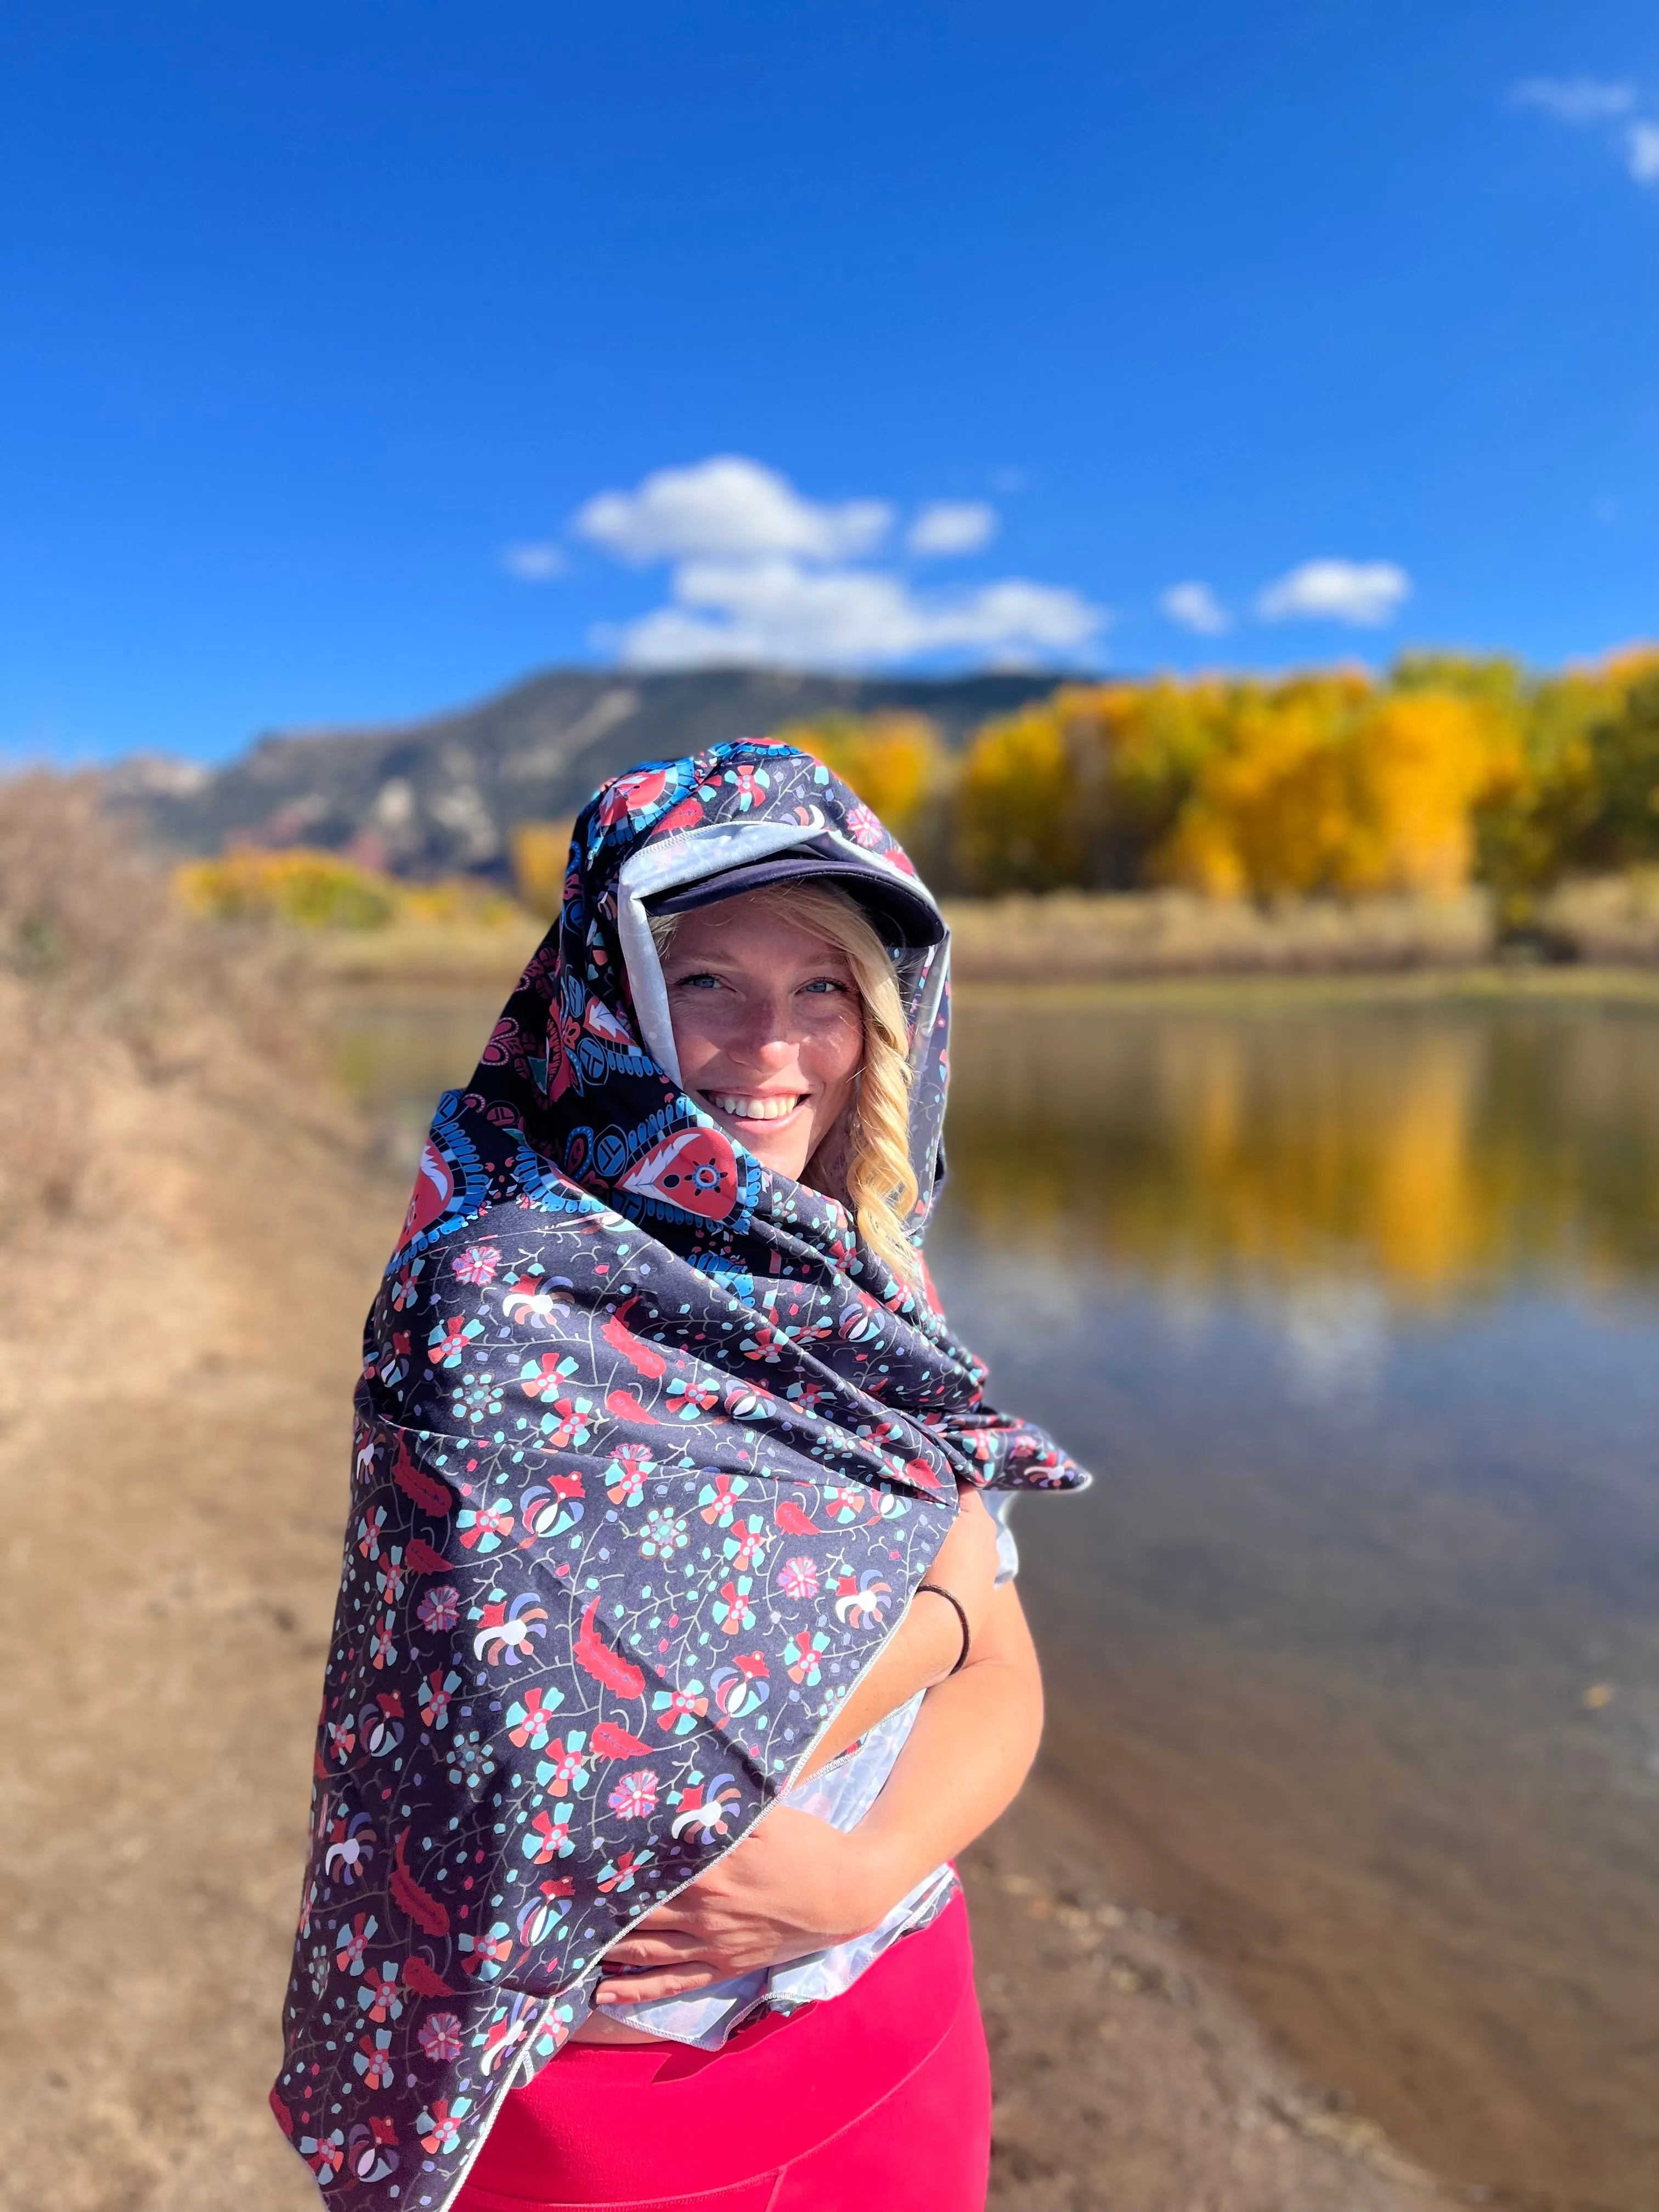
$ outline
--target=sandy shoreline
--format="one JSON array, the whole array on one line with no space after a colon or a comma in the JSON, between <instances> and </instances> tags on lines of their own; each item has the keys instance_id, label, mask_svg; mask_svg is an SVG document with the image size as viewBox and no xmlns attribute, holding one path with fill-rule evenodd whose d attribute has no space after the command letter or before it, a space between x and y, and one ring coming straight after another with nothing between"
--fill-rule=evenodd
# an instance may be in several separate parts
<instances>
[{"instance_id":1,"label":"sandy shoreline","mask_svg":"<svg viewBox=\"0 0 1659 2212\"><path fill-rule=\"evenodd\" d=\"M6 2004L0 2049L21 2125L0 2175L0 2206L39 2212L301 2212L316 2197L264 2112L302 1850L312 1721L334 1590L356 1334L399 1201L362 1173L353 1125L322 1116L306 1127L270 1108L273 1090L252 1067L216 1081L108 1086L94 1103L88 1208L15 1246L0 1304L9 1353L0 1413L9 1582L0 1650L14 1692L13 1782L5 1802ZM999 2101L992 2203L1000 2212L1379 2212L1437 2196L1374 2132L1312 2092L1173 1930L1124 1897L1091 1833L1048 1785L1036 1785L966 1863Z\"/></svg>"}]
</instances>

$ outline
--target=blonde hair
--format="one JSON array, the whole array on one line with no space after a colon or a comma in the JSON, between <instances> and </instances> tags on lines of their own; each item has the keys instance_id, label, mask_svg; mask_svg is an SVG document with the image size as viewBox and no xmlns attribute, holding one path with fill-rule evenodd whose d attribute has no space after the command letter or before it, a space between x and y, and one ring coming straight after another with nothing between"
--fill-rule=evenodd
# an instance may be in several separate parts
<instances>
[{"instance_id":1,"label":"blonde hair","mask_svg":"<svg viewBox=\"0 0 1659 2212\"><path fill-rule=\"evenodd\" d=\"M920 1256L905 1229L916 1205L919 1187L909 1154L911 1073L906 1019L890 955L863 908L853 896L831 884L806 879L778 884L750 894L844 955L861 1000L864 1050L852 1103L809 1161L803 1180L811 1180L850 1206L860 1237L905 1287L915 1287L921 1275ZM678 915L652 916L651 929L659 957L666 954L674 938Z\"/></svg>"}]
</instances>

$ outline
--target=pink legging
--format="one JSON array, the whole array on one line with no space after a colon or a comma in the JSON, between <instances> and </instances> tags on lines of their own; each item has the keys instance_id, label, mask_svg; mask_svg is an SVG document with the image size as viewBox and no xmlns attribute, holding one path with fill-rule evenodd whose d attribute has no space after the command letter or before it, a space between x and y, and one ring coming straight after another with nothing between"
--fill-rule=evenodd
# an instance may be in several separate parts
<instances>
[{"instance_id":1,"label":"pink legging","mask_svg":"<svg viewBox=\"0 0 1659 2212\"><path fill-rule=\"evenodd\" d=\"M679 2045L571 2045L529 2085L509 2093L453 2212L875 2212L902 2204L908 2212L983 2212L988 2166L991 2082L974 1984L966 1905L959 1895L931 1926L894 1944L848 1992L785 2018L769 2014L713 2053Z\"/></svg>"}]
</instances>

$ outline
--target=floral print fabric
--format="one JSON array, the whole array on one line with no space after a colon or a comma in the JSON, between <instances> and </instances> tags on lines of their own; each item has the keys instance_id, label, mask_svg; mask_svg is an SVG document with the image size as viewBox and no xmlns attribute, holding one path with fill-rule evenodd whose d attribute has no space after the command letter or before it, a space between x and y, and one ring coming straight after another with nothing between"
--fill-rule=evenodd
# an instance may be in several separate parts
<instances>
[{"instance_id":1,"label":"floral print fabric","mask_svg":"<svg viewBox=\"0 0 1659 2212\"><path fill-rule=\"evenodd\" d=\"M643 1047L618 933L618 878L631 855L697 851L696 833L748 820L837 836L885 866L909 866L877 820L823 767L793 749L750 743L641 769L604 787L577 822L561 915L505 1008L468 1087L440 1101L403 1231L366 1328L343 1575L317 1741L312 1837L273 2110L325 2193L380 2212L439 2212L453 2200L505 2090L545 2064L586 2014L602 1954L630 1924L732 1849L788 1783L840 1702L882 1648L949 1529L958 1479L1000 1487L1073 1487L1086 1479L1045 1435L986 1406L983 1372L929 1300L896 1283L834 1200L760 1167ZM913 1044L918 1242L938 1191L949 1025L942 945L901 963Z\"/></svg>"}]
</instances>

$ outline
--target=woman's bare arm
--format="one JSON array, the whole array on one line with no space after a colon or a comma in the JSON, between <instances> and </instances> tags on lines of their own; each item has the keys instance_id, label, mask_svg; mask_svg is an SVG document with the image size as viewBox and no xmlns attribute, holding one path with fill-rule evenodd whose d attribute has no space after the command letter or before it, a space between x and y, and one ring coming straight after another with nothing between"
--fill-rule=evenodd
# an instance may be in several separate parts
<instances>
[{"instance_id":1,"label":"woman's bare arm","mask_svg":"<svg viewBox=\"0 0 1659 2212\"><path fill-rule=\"evenodd\" d=\"M823 1948L873 1927L927 1872L972 1841L1012 1801L1035 1755L1042 1724L1042 1687L1036 1659L1013 1584L996 1591L963 1670L928 1691L906 1745L875 1807L848 1834L787 1805L775 1808L737 1848L646 1921L608 1955L619 1965L656 1969L600 1984L597 2001L622 2019L629 2005L690 1992L708 1984Z\"/></svg>"},{"instance_id":2,"label":"woman's bare arm","mask_svg":"<svg viewBox=\"0 0 1659 2212\"><path fill-rule=\"evenodd\" d=\"M919 1692L944 1682L956 1666L962 1651L962 1625L952 1606L935 1595L919 1592L880 1655L850 1692L799 1771L804 1776L817 1771ZM925 1579L951 1592L964 1607L972 1635L976 1638L992 1603L998 1563L996 1526L976 1489L962 1487L956 1520Z\"/></svg>"}]
</instances>

